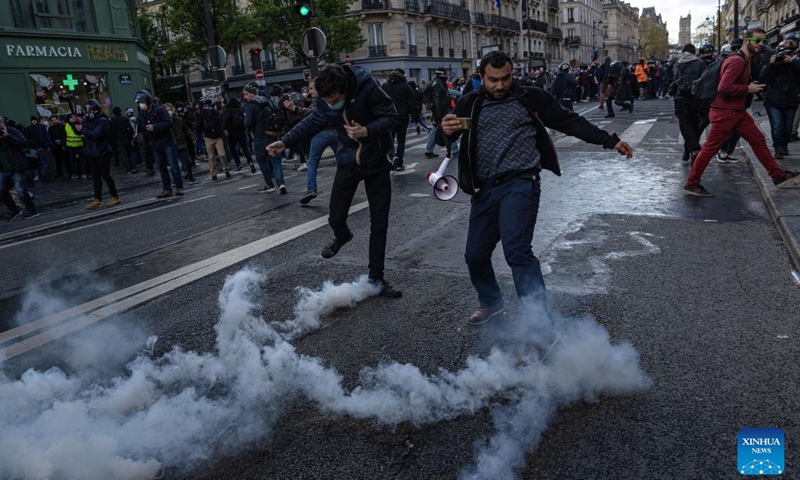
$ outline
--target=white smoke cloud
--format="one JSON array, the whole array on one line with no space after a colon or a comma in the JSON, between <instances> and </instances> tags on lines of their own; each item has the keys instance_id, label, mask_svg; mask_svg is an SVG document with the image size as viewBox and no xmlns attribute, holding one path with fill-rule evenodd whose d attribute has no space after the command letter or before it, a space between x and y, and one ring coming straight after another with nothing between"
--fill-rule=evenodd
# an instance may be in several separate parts
<instances>
[{"instance_id":1,"label":"white smoke cloud","mask_svg":"<svg viewBox=\"0 0 800 480\"><path fill-rule=\"evenodd\" d=\"M506 406L494 406L495 436L477 445L474 463L461 472L463 478L513 478L518 467L524 464L525 453L533 450L558 408L579 400L595 401L602 395L624 395L644 390L650 382L639 368L637 354L630 344L611 345L607 332L588 318L561 326L562 340L546 364L519 361L519 354L508 348L493 348L485 358L469 357L464 369L454 372L443 369L428 376L412 364L386 363L360 371L360 385L351 391L344 390L341 375L317 358L299 354L287 340L320 327L320 316L337 308L351 306L378 291L364 277L343 286L326 283L320 291L301 289L293 320L271 324L253 315L255 294L265 275L247 268L228 277L219 297L220 312L215 353L200 354L175 348L154 361L142 354L128 365L128 374L100 386L55 369L44 372L26 371L18 381L0 376L0 477L47 479L151 479L161 474L166 467L187 470L198 460L231 453L270 435L275 421L292 398L302 395L316 402L321 409L392 425L402 422L423 425L474 413L502 397Z\"/></svg>"}]
</instances>

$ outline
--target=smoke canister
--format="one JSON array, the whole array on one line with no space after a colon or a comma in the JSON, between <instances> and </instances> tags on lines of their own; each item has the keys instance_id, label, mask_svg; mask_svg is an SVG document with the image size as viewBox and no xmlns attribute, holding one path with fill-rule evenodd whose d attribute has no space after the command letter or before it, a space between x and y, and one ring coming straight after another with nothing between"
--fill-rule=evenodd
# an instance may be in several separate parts
<instances>
[{"instance_id":1,"label":"smoke canister","mask_svg":"<svg viewBox=\"0 0 800 480\"><path fill-rule=\"evenodd\" d=\"M794 282L799 289L800 289L800 273L796 270L792 270L791 272L791 276Z\"/></svg>"}]
</instances>

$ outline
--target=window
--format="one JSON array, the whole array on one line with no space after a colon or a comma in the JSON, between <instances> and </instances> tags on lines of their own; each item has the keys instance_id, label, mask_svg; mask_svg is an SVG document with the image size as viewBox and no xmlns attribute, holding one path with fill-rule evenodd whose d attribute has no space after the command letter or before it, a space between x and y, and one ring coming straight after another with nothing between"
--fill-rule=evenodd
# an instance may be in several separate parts
<instances>
[{"instance_id":1,"label":"window","mask_svg":"<svg viewBox=\"0 0 800 480\"><path fill-rule=\"evenodd\" d=\"M448 30L448 47L449 49L453 49L454 47L454 37L453 32L452 30Z\"/></svg>"},{"instance_id":2,"label":"window","mask_svg":"<svg viewBox=\"0 0 800 480\"><path fill-rule=\"evenodd\" d=\"M468 48L466 32L465 31L461 31L461 41L462 49L467 50Z\"/></svg>"},{"instance_id":3,"label":"window","mask_svg":"<svg viewBox=\"0 0 800 480\"><path fill-rule=\"evenodd\" d=\"M236 66L242 66L244 65L244 61L243 50L241 45L238 45L234 48L233 53L233 65Z\"/></svg>"},{"instance_id":4,"label":"window","mask_svg":"<svg viewBox=\"0 0 800 480\"><path fill-rule=\"evenodd\" d=\"M43 29L66 30L82 32L95 32L94 13L91 4L91 0L11 0L11 4L15 27L23 29Z\"/></svg>"},{"instance_id":5,"label":"window","mask_svg":"<svg viewBox=\"0 0 800 480\"><path fill-rule=\"evenodd\" d=\"M426 27L426 47L432 47L431 40L431 27Z\"/></svg>"},{"instance_id":6,"label":"window","mask_svg":"<svg viewBox=\"0 0 800 480\"><path fill-rule=\"evenodd\" d=\"M74 72L72 73L29 73L31 89L30 93L33 97L37 114L41 116L50 116L54 115L64 119L69 116L71 110L81 114L84 104L90 99L96 99L105 113L109 113L110 100L105 73L86 73Z\"/></svg>"},{"instance_id":7,"label":"window","mask_svg":"<svg viewBox=\"0 0 800 480\"><path fill-rule=\"evenodd\" d=\"M368 26L368 38L370 46L384 46L383 26L382 23L369 23Z\"/></svg>"},{"instance_id":8,"label":"window","mask_svg":"<svg viewBox=\"0 0 800 480\"><path fill-rule=\"evenodd\" d=\"M438 42L437 46L440 48L443 48L443 32L442 28L438 28L437 31L437 38Z\"/></svg>"},{"instance_id":9,"label":"window","mask_svg":"<svg viewBox=\"0 0 800 480\"><path fill-rule=\"evenodd\" d=\"M415 36L415 24L413 23L406 23L406 39L407 45L416 45Z\"/></svg>"}]
</instances>

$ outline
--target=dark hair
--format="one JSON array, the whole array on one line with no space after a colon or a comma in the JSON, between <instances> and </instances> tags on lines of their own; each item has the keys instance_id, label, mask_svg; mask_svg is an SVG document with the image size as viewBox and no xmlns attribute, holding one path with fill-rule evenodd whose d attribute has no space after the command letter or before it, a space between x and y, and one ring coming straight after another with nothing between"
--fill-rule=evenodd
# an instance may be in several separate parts
<instances>
[{"instance_id":1,"label":"dark hair","mask_svg":"<svg viewBox=\"0 0 800 480\"><path fill-rule=\"evenodd\" d=\"M491 65L493 68L498 69L505 67L506 64L511 64L513 69L513 62L507 53L498 50L487 53L481 60L480 67L480 73L482 77L485 73L487 65Z\"/></svg>"},{"instance_id":2,"label":"dark hair","mask_svg":"<svg viewBox=\"0 0 800 480\"><path fill-rule=\"evenodd\" d=\"M116 106L115 106L112 111L115 116L117 116L121 115L121 111L120 107Z\"/></svg>"},{"instance_id":3,"label":"dark hair","mask_svg":"<svg viewBox=\"0 0 800 480\"><path fill-rule=\"evenodd\" d=\"M746 31L745 36L746 37L750 37L754 34L756 33L765 34L766 36L766 32L763 28L757 27L753 28L751 28Z\"/></svg>"},{"instance_id":4,"label":"dark hair","mask_svg":"<svg viewBox=\"0 0 800 480\"><path fill-rule=\"evenodd\" d=\"M692 54L696 54L696 48L692 43L688 43L683 47L682 52L682 53L687 52L691 53Z\"/></svg>"},{"instance_id":5,"label":"dark hair","mask_svg":"<svg viewBox=\"0 0 800 480\"><path fill-rule=\"evenodd\" d=\"M337 65L328 65L321 70L319 75L316 79L316 89L320 97L329 97L332 95L339 93L343 94L346 93L347 85L347 77L346 73L342 67Z\"/></svg>"},{"instance_id":6,"label":"dark hair","mask_svg":"<svg viewBox=\"0 0 800 480\"><path fill-rule=\"evenodd\" d=\"M396 68L395 71L402 75L405 75L405 72L403 68Z\"/></svg>"},{"instance_id":7,"label":"dark hair","mask_svg":"<svg viewBox=\"0 0 800 480\"><path fill-rule=\"evenodd\" d=\"M31 115L30 120L36 120L38 123L39 117L37 116L32 116Z\"/></svg>"}]
</instances>

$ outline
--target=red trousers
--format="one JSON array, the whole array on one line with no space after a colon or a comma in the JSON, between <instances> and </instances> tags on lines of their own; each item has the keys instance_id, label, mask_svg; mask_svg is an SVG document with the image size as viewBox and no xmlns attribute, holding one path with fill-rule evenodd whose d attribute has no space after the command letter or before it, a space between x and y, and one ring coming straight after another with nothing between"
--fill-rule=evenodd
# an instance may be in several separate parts
<instances>
[{"instance_id":1,"label":"red trousers","mask_svg":"<svg viewBox=\"0 0 800 480\"><path fill-rule=\"evenodd\" d=\"M711 160L726 142L732 131L736 131L745 140L749 143L757 158L767 171L772 180L778 178L782 175L783 171L768 148L764 136L746 110L722 110L712 108L709 113L710 129L706 140L694 161L689 177L686 183L687 187L700 184L701 177Z\"/></svg>"}]
</instances>

